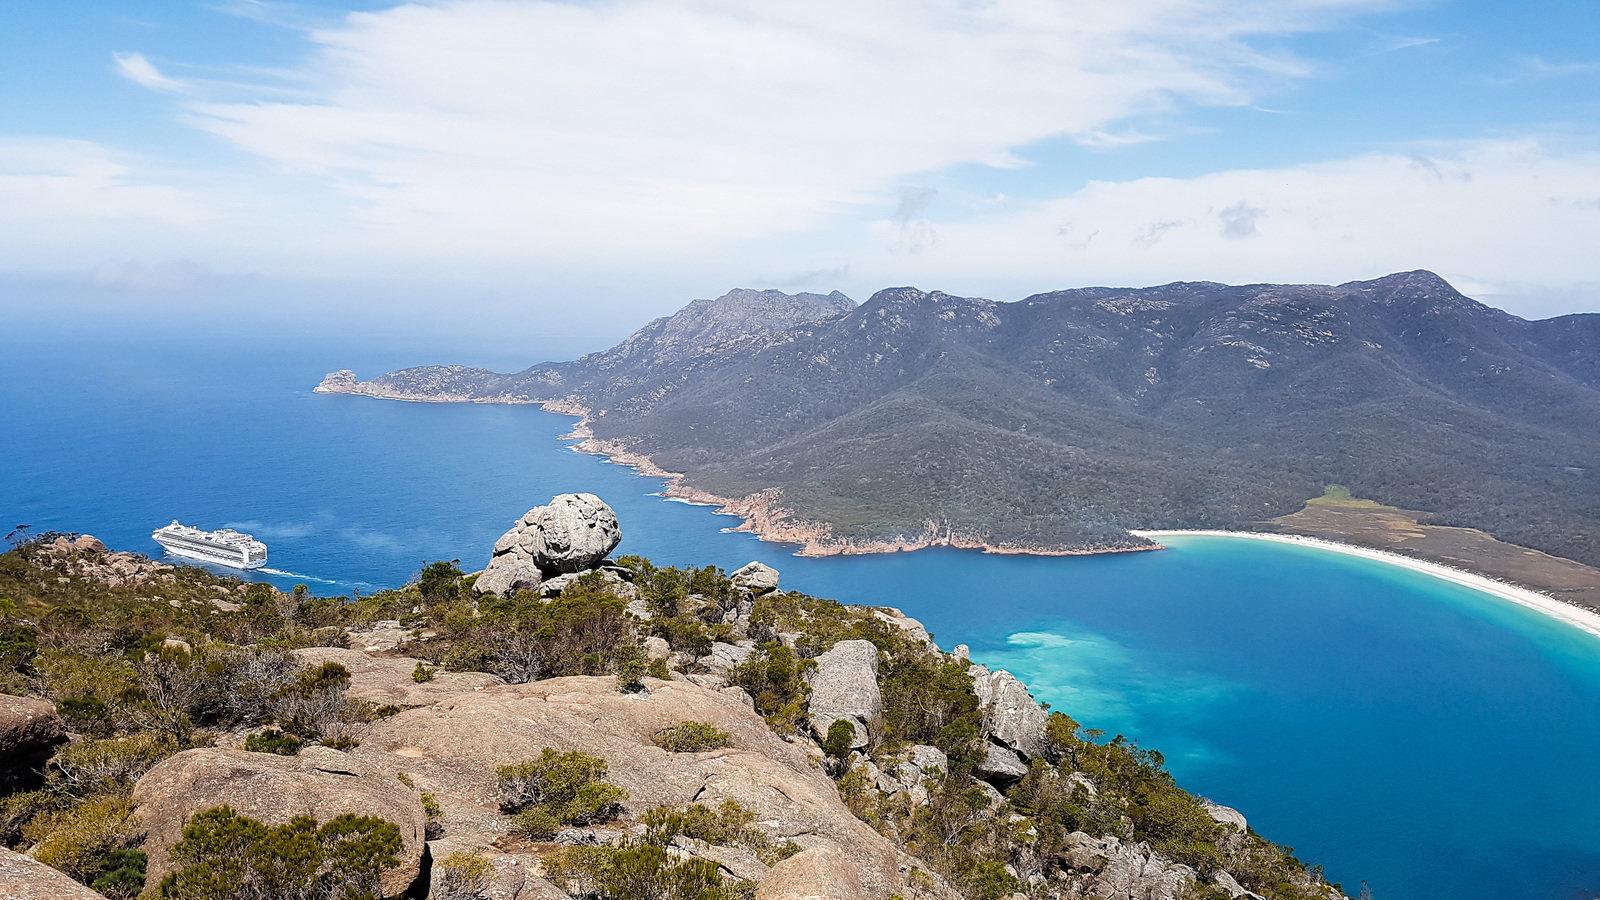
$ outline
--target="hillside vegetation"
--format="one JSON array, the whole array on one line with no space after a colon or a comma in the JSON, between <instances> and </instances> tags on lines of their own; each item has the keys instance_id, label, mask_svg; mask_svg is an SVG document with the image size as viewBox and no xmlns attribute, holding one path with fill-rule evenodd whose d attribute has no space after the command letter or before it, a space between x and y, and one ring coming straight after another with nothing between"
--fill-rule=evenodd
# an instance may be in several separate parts
<instances>
[{"instance_id":1,"label":"hillside vegetation","mask_svg":"<svg viewBox=\"0 0 1600 900\"><path fill-rule=\"evenodd\" d=\"M1187 795L1163 769L1160 754L1038 706L1015 680L937 650L919 624L893 610L853 607L776 589L776 571L659 568L636 556L596 564L535 588L497 596L447 562L427 566L412 585L360 598L318 598L107 552L97 541L47 535L0 556L0 724L5 779L0 785L0 841L107 897L264 898L586 898L593 900L793 900L832 884L830 898L958 898L1136 896L1169 900L1257 895L1280 900L1342 896L1282 849L1249 830L1240 814Z\"/></svg>"},{"instance_id":2,"label":"hillside vegetation","mask_svg":"<svg viewBox=\"0 0 1600 900\"><path fill-rule=\"evenodd\" d=\"M1011 304L894 287L851 309L834 297L765 295L760 314L753 314L745 291L693 304L677 317L657 321L609 351L504 376L471 369L423 367L359 383L347 372L324 388L393 397L551 402L558 409L586 410L597 449L643 454L692 488L732 500L758 495L767 532L783 537L782 523L817 546L950 540L1012 548L1138 547L1128 529L1244 526L1293 512L1331 482L1373 501L1425 512L1435 524L1475 526L1511 542L1593 564L1600 559L1600 314L1527 321L1466 298L1431 272L1411 272L1337 286L1182 283L1144 289L1090 288L1044 293Z\"/></svg>"}]
</instances>

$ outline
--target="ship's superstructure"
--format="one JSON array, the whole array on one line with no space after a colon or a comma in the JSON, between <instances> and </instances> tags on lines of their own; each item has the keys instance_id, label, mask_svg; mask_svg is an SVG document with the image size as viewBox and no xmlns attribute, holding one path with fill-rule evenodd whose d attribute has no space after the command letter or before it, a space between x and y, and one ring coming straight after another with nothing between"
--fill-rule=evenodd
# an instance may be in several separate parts
<instances>
[{"instance_id":1,"label":"ship's superstructure","mask_svg":"<svg viewBox=\"0 0 1600 900\"><path fill-rule=\"evenodd\" d=\"M151 536L170 554L236 568L251 569L264 566L267 560L267 546L250 535L229 528L207 532L175 521L154 531Z\"/></svg>"}]
</instances>

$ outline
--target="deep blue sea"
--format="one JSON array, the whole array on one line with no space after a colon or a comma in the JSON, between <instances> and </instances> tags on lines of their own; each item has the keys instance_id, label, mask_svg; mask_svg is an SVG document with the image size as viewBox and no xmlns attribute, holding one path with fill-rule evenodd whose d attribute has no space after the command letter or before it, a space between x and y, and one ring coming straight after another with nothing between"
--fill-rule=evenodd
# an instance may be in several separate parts
<instances>
[{"instance_id":1,"label":"deep blue sea","mask_svg":"<svg viewBox=\"0 0 1600 900\"><path fill-rule=\"evenodd\" d=\"M319 594L369 590L402 584L428 560L456 558L473 569L517 515L561 491L595 491L620 513L626 551L667 563L737 565L758 558L780 569L786 587L846 600L895 605L922 619L946 647L967 642L976 660L1012 669L1048 701L1084 723L1161 749L1182 785L1244 812L1259 831L1319 863L1354 896L1364 879L1378 900L1591 900L1600 888L1600 640L1525 609L1421 574L1312 549L1224 539L1185 539L1166 552L1079 558L1031 558L939 550L871 557L801 559L782 547L724 531L735 520L656 496L658 482L570 449L560 438L572 421L531 408L406 404L310 392L325 371L348 365L367 375L402 365L455 360L513 368L546 356L565 358L590 347L492 350L444 341L310 337L292 333L202 339L157 328L51 326L47 318L0 336L0 525L91 532L116 547L156 553L149 532L170 519L249 530L269 543L276 584L308 583Z\"/></svg>"}]
</instances>

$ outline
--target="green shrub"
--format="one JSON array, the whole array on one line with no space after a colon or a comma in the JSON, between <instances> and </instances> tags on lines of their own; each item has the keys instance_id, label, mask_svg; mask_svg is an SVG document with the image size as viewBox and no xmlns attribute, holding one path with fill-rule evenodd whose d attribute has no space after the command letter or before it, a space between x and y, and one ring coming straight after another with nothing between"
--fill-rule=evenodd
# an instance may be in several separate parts
<instances>
[{"instance_id":1,"label":"green shrub","mask_svg":"<svg viewBox=\"0 0 1600 900\"><path fill-rule=\"evenodd\" d=\"M830 725L821 746L824 752L831 756L842 760L849 756L856 737L854 724L850 720L844 719L836 719Z\"/></svg>"},{"instance_id":2,"label":"green shrub","mask_svg":"<svg viewBox=\"0 0 1600 900\"><path fill-rule=\"evenodd\" d=\"M133 900L143 891L146 879L147 855L143 850L126 849L111 852L102 859L102 871L89 883L93 889L111 900Z\"/></svg>"},{"instance_id":3,"label":"green shrub","mask_svg":"<svg viewBox=\"0 0 1600 900\"><path fill-rule=\"evenodd\" d=\"M442 816L442 811L434 794L427 791L421 791L419 797L426 819L425 831L428 840L434 840L441 836L443 832L441 820Z\"/></svg>"},{"instance_id":4,"label":"green shrub","mask_svg":"<svg viewBox=\"0 0 1600 900\"><path fill-rule=\"evenodd\" d=\"M901 653L892 659L882 680L884 730L889 741L915 744L931 744L943 751L954 761L965 756L980 734L981 718L979 703L965 665L943 658L920 654Z\"/></svg>"},{"instance_id":5,"label":"green shrub","mask_svg":"<svg viewBox=\"0 0 1600 900\"><path fill-rule=\"evenodd\" d=\"M403 844L397 826L378 818L343 814L319 826L313 818L301 816L279 826L269 826L222 806L198 813L185 824L182 839L171 849L171 863L176 869L160 883L160 896L172 900L228 900L239 897L288 898L328 898L332 900L374 900L380 895L379 881L382 871L397 864Z\"/></svg>"},{"instance_id":6,"label":"green shrub","mask_svg":"<svg viewBox=\"0 0 1600 900\"><path fill-rule=\"evenodd\" d=\"M130 662L120 654L89 654L63 650L46 650L39 653L33 664L44 681L46 695L56 701L58 709L70 728L79 732L97 735L110 735L124 722L126 702L140 693L138 676Z\"/></svg>"},{"instance_id":7,"label":"green shrub","mask_svg":"<svg viewBox=\"0 0 1600 900\"><path fill-rule=\"evenodd\" d=\"M127 849L139 836L137 822L133 819L131 801L126 794L113 794L91 798L52 816L47 817L46 828L33 854L38 861L62 871L81 882L87 883L104 871L108 856L115 851Z\"/></svg>"},{"instance_id":8,"label":"green shrub","mask_svg":"<svg viewBox=\"0 0 1600 900\"><path fill-rule=\"evenodd\" d=\"M650 661L647 671L648 676L661 680L671 680L671 673L665 659L658 658Z\"/></svg>"},{"instance_id":9,"label":"green shrub","mask_svg":"<svg viewBox=\"0 0 1600 900\"><path fill-rule=\"evenodd\" d=\"M0 672L11 672L30 667L38 652L37 631L31 626L21 623L0 625Z\"/></svg>"},{"instance_id":10,"label":"green shrub","mask_svg":"<svg viewBox=\"0 0 1600 900\"><path fill-rule=\"evenodd\" d=\"M644 842L667 847L674 838L680 835L718 846L742 847L753 852L764 862L771 865L801 850L792 842L772 843L764 832L753 826L755 814L731 798L714 809L698 804L692 804L681 810L660 807L647 811L640 820L645 827Z\"/></svg>"},{"instance_id":11,"label":"green shrub","mask_svg":"<svg viewBox=\"0 0 1600 900\"><path fill-rule=\"evenodd\" d=\"M432 900L478 900L489 885L489 878L492 868L488 859L476 852L456 851L437 863L438 886L431 896Z\"/></svg>"},{"instance_id":12,"label":"green shrub","mask_svg":"<svg viewBox=\"0 0 1600 900\"><path fill-rule=\"evenodd\" d=\"M764 646L732 671L730 677L733 683L745 689L753 699L757 710L776 729L783 733L795 733L803 719L809 687L804 680L804 672L810 663L799 659L791 649L780 644L772 644Z\"/></svg>"},{"instance_id":13,"label":"green shrub","mask_svg":"<svg viewBox=\"0 0 1600 900\"><path fill-rule=\"evenodd\" d=\"M971 900L998 900L1020 890L1022 884L1006 870L1004 862L994 859L977 859L972 861L960 880L964 889L963 894Z\"/></svg>"},{"instance_id":14,"label":"green shrub","mask_svg":"<svg viewBox=\"0 0 1600 900\"><path fill-rule=\"evenodd\" d=\"M418 589L423 598L429 600L445 600L458 595L464 574L454 561L448 562L432 562L424 567L418 577Z\"/></svg>"},{"instance_id":15,"label":"green shrub","mask_svg":"<svg viewBox=\"0 0 1600 900\"><path fill-rule=\"evenodd\" d=\"M497 770L502 809L513 814L538 807L560 824L585 825L606 821L615 817L627 795L622 789L604 780L608 770L606 761L577 751L561 752L546 747L539 758L501 767Z\"/></svg>"},{"instance_id":16,"label":"green shrub","mask_svg":"<svg viewBox=\"0 0 1600 900\"><path fill-rule=\"evenodd\" d=\"M513 818L513 830L518 834L531 840L544 841L553 839L562 826L560 819L548 809L542 806L533 806L518 811Z\"/></svg>"},{"instance_id":17,"label":"green shrub","mask_svg":"<svg viewBox=\"0 0 1600 900\"><path fill-rule=\"evenodd\" d=\"M11 793L0 799L0 845L13 846L21 841L25 829L31 830L34 821L54 811L70 805L71 798L57 790L29 790Z\"/></svg>"},{"instance_id":18,"label":"green shrub","mask_svg":"<svg viewBox=\"0 0 1600 900\"><path fill-rule=\"evenodd\" d=\"M569 847L545 857L547 877L579 896L591 896L608 900L737 900L751 896L751 884L739 881L725 882L716 864L700 859L675 860L663 847L647 843L628 842L620 845L597 847Z\"/></svg>"},{"instance_id":19,"label":"green shrub","mask_svg":"<svg viewBox=\"0 0 1600 900\"><path fill-rule=\"evenodd\" d=\"M693 721L685 721L676 725L670 726L656 733L652 740L657 746L672 752L699 752L729 747L732 739L728 733L708 723Z\"/></svg>"},{"instance_id":20,"label":"green shrub","mask_svg":"<svg viewBox=\"0 0 1600 900\"><path fill-rule=\"evenodd\" d=\"M334 734L323 738L318 742L323 746L344 752L357 748L361 743L351 734Z\"/></svg>"},{"instance_id":21,"label":"green shrub","mask_svg":"<svg viewBox=\"0 0 1600 900\"><path fill-rule=\"evenodd\" d=\"M649 665L641 648L634 643L618 653L616 662L617 670L616 677L619 691L626 693L635 693L644 689L642 678L648 673Z\"/></svg>"},{"instance_id":22,"label":"green shrub","mask_svg":"<svg viewBox=\"0 0 1600 900\"><path fill-rule=\"evenodd\" d=\"M244 749L251 752L258 752L289 756L297 755L304 746L304 742L298 737L275 728L268 728L247 736L244 743Z\"/></svg>"},{"instance_id":23,"label":"green shrub","mask_svg":"<svg viewBox=\"0 0 1600 900\"><path fill-rule=\"evenodd\" d=\"M638 653L637 623L626 611L624 601L613 594L609 585L599 578L587 576L578 580L553 601L545 602L529 591L509 599L486 597L478 599L480 617L457 621L452 650L444 656L450 666L475 666L516 683L558 676L616 674L620 662Z\"/></svg>"},{"instance_id":24,"label":"green shrub","mask_svg":"<svg viewBox=\"0 0 1600 900\"><path fill-rule=\"evenodd\" d=\"M350 674L344 666L332 661L300 670L288 685L277 692L272 699L271 715L284 730L309 741L318 741L335 726L353 719L353 708L347 696Z\"/></svg>"},{"instance_id":25,"label":"green shrub","mask_svg":"<svg viewBox=\"0 0 1600 900\"><path fill-rule=\"evenodd\" d=\"M138 778L160 761L177 752L178 747L169 737L153 733L138 733L124 737L87 740L68 744L51 760L49 778L51 784L78 797L129 789Z\"/></svg>"},{"instance_id":26,"label":"green shrub","mask_svg":"<svg viewBox=\"0 0 1600 900\"><path fill-rule=\"evenodd\" d=\"M418 661L411 674L412 680L417 683L424 683L432 681L437 671L427 666L423 662Z\"/></svg>"}]
</instances>

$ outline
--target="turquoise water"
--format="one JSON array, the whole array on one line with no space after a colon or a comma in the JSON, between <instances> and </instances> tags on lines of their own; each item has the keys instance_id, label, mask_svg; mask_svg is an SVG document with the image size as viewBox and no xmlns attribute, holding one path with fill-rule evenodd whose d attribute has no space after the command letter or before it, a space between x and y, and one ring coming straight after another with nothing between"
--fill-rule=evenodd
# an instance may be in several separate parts
<instances>
[{"instance_id":1,"label":"turquoise water","mask_svg":"<svg viewBox=\"0 0 1600 900\"><path fill-rule=\"evenodd\" d=\"M170 519L248 528L270 543L273 582L338 593L400 584L428 560L453 557L474 568L515 516L559 491L593 490L617 508L626 534L622 550L673 563L766 561L780 569L786 586L840 599L896 605L925 621L945 646L968 642L976 659L1015 670L1043 698L1091 727L1127 734L1163 751L1183 785L1245 812L1259 830L1325 867L1353 896L1364 879L1378 899L1594 898L1600 888L1600 640L1509 603L1414 572L1315 549L1217 538L1181 538L1166 552L1082 558L1026 558L937 550L885 556L807 559L726 529L736 522L702 507L661 500L657 481L569 450L560 438L572 421L531 408L403 404L310 393L322 372L350 363L366 373L443 357L511 367L539 354L473 359L448 347L381 347L300 339L198 343L180 337L107 331L98 335L9 335L0 354L0 523L92 532L116 547L156 552L148 532Z\"/></svg>"}]
</instances>

